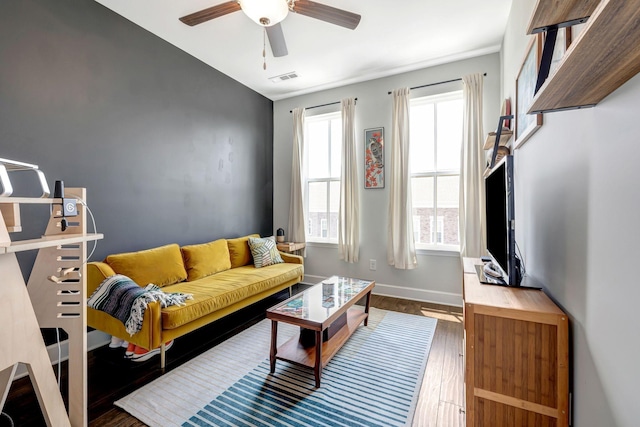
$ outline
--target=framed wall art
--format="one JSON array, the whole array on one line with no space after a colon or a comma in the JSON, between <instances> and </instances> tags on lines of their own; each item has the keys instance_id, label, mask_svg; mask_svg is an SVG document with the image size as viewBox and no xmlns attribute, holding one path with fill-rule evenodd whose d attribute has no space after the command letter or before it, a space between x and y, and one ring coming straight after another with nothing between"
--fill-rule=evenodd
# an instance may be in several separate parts
<instances>
[{"instance_id":1,"label":"framed wall art","mask_svg":"<svg viewBox=\"0 0 640 427\"><path fill-rule=\"evenodd\" d=\"M513 145L514 149L522 145L543 123L543 118L541 113L537 114L526 114L533 100L541 54L543 40L542 34L538 33L533 37L526 50L525 58L516 77L515 100L515 139Z\"/></svg>"},{"instance_id":2,"label":"framed wall art","mask_svg":"<svg viewBox=\"0 0 640 427\"><path fill-rule=\"evenodd\" d=\"M384 166L384 127L365 129L364 133L365 165L365 189L384 188L385 181Z\"/></svg>"}]
</instances>

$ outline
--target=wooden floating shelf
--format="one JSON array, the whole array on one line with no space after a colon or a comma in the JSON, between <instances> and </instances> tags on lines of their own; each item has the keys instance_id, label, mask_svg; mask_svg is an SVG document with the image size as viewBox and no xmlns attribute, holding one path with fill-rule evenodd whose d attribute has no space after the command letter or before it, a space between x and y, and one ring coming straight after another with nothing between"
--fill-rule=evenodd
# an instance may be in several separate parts
<instances>
[{"instance_id":1,"label":"wooden floating shelf","mask_svg":"<svg viewBox=\"0 0 640 427\"><path fill-rule=\"evenodd\" d=\"M559 2L556 0L538 0L527 29L527 34L532 34L550 26L572 21L591 16L600 2L600 0L566 0Z\"/></svg>"},{"instance_id":2,"label":"wooden floating shelf","mask_svg":"<svg viewBox=\"0 0 640 427\"><path fill-rule=\"evenodd\" d=\"M556 70L546 81L534 98L528 114L558 110L590 107L595 105L634 76L640 72L640 8L640 0L602 0L591 15L584 28L570 46ZM540 0L539 7L551 8L556 6L556 2Z\"/></svg>"}]
</instances>

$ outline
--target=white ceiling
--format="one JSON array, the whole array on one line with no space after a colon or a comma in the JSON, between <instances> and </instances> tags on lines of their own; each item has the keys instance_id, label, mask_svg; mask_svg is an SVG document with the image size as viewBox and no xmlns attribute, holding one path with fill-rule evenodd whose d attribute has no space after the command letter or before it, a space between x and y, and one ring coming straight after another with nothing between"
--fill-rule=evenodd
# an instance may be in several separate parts
<instances>
[{"instance_id":1,"label":"white ceiling","mask_svg":"<svg viewBox=\"0 0 640 427\"><path fill-rule=\"evenodd\" d=\"M191 27L179 22L178 17L227 1L221 0L95 0L103 5L250 88L273 100L278 100L303 94L499 51L512 0L315 0L322 3L362 15L360 25L354 31L291 12L282 23L289 54L280 58L273 58L267 42L267 69L263 70L262 48L264 30L240 11ZM295 71L300 77L275 84L268 78Z\"/></svg>"}]
</instances>

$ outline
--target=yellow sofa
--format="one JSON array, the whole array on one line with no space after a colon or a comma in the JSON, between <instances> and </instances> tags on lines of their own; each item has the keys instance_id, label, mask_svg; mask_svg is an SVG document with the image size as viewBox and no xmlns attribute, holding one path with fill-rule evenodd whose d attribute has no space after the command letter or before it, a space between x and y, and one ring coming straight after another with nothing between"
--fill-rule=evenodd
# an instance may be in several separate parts
<instances>
[{"instance_id":1,"label":"yellow sofa","mask_svg":"<svg viewBox=\"0 0 640 427\"><path fill-rule=\"evenodd\" d=\"M180 292L192 294L194 299L186 301L186 305L161 308L158 302L151 303L145 312L142 330L131 336L127 333L122 322L106 313L87 307L87 322L89 326L147 349L161 348L161 368L165 366L165 343L188 333L273 294L288 288L302 280L304 272L302 257L279 252L284 262L255 269L248 242L248 237L259 237L259 234L233 239L222 239L200 245L180 246L173 244L138 252L109 255L103 262L90 262L87 267L87 295L90 296L107 277L117 274L128 276L139 285L144 287L151 282L159 286L166 292Z\"/></svg>"}]
</instances>

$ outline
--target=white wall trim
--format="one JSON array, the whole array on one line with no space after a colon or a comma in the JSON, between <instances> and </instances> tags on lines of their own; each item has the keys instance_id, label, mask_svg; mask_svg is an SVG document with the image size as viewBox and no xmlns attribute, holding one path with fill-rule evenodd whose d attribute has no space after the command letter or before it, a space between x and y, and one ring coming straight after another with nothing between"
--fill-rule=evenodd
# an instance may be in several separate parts
<instances>
[{"instance_id":1,"label":"white wall trim","mask_svg":"<svg viewBox=\"0 0 640 427\"><path fill-rule=\"evenodd\" d=\"M462 294L457 294L423 289L419 289L383 284L377 282L372 293L376 295L385 296L430 303L440 304L457 307L462 307ZM317 284L327 277L305 274L302 284L310 285Z\"/></svg>"},{"instance_id":2,"label":"white wall trim","mask_svg":"<svg viewBox=\"0 0 640 427\"><path fill-rule=\"evenodd\" d=\"M87 347L88 351L107 345L110 341L110 335L104 333L95 329L87 334ZM58 363L58 348L57 344L52 344L46 347L52 364L55 365ZM65 340L60 343L61 362L68 360L69 351L68 348L68 340ZM14 380L28 375L27 366L21 363L18 367Z\"/></svg>"}]
</instances>

